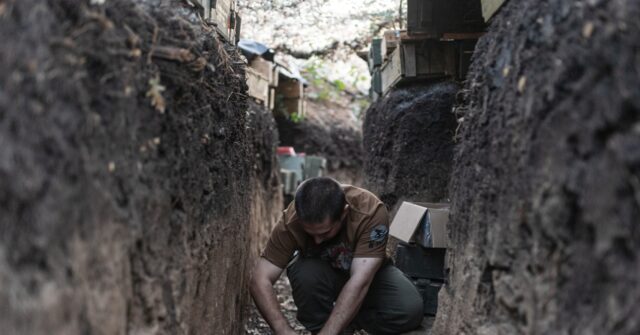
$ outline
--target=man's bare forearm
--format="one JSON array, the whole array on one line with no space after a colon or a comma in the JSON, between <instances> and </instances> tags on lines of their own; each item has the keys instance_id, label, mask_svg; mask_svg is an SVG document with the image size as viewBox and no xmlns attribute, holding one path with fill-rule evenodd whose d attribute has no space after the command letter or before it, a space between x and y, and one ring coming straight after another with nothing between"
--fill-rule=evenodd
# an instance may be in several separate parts
<instances>
[{"instance_id":1,"label":"man's bare forearm","mask_svg":"<svg viewBox=\"0 0 640 335\"><path fill-rule=\"evenodd\" d=\"M267 280L256 280L252 282L250 291L256 305L265 320L277 334L295 334L295 333L288 323L281 310L275 295L272 284Z\"/></svg>"},{"instance_id":2,"label":"man's bare forearm","mask_svg":"<svg viewBox=\"0 0 640 335\"><path fill-rule=\"evenodd\" d=\"M369 283L355 280L352 278L346 283L337 299L336 303L329 318L318 335L332 335L337 334L346 328L356 315L358 312L367 293L369 287Z\"/></svg>"}]
</instances>

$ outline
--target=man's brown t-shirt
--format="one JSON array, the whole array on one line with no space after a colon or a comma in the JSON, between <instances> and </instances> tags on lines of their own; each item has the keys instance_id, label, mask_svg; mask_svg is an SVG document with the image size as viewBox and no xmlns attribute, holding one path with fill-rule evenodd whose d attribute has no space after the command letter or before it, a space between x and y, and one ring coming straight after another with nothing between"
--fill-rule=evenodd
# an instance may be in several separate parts
<instances>
[{"instance_id":1,"label":"man's brown t-shirt","mask_svg":"<svg viewBox=\"0 0 640 335\"><path fill-rule=\"evenodd\" d=\"M318 257L327 261L336 269L349 270L353 258L361 257L374 258L385 258L389 226L389 216L385 206L375 195L368 191L360 188L348 185L342 185L348 205L347 214L340 231L335 237L318 245L314 243L313 239L304 231L296 214L295 207L293 201L286 209L272 233L262 256L278 267L284 269L296 250L300 252L303 257Z\"/></svg>"}]
</instances>

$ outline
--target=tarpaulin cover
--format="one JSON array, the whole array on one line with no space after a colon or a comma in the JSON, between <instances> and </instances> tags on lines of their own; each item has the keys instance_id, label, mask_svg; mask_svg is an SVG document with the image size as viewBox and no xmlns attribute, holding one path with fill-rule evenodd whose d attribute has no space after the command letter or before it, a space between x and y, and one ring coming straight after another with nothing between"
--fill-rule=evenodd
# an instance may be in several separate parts
<instances>
[{"instance_id":1,"label":"tarpaulin cover","mask_svg":"<svg viewBox=\"0 0 640 335\"><path fill-rule=\"evenodd\" d=\"M266 60L273 62L274 60L274 51L270 48L263 44L252 40L245 39L241 39L238 43L238 47L241 51L244 56L250 61L256 56L260 56Z\"/></svg>"}]
</instances>

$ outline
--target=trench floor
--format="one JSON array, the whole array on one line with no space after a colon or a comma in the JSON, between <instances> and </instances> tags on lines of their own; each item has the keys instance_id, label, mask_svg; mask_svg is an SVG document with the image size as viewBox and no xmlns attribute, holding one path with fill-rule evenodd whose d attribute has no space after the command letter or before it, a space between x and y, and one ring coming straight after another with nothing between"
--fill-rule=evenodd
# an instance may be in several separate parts
<instances>
[{"instance_id":1,"label":"trench floor","mask_svg":"<svg viewBox=\"0 0 640 335\"><path fill-rule=\"evenodd\" d=\"M282 311L289 322L299 334L310 335L311 333L306 331L304 327L296 320L296 313L297 309L293 301L291 293L291 288L287 277L283 274L278 280L274 286L277 298L280 303ZM259 313L255 305L252 300L246 311L247 319L244 328L244 335L272 335L274 334ZM405 334L406 335L430 335L432 326L435 318L428 316L424 318L421 328ZM369 335L364 331L356 331L353 335Z\"/></svg>"}]
</instances>

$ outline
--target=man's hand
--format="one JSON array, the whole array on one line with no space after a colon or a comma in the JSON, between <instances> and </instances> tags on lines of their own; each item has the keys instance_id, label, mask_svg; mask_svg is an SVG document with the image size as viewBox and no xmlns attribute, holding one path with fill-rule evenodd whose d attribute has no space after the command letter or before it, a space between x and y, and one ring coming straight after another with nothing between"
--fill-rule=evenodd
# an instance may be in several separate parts
<instances>
[{"instance_id":1,"label":"man's hand","mask_svg":"<svg viewBox=\"0 0 640 335\"><path fill-rule=\"evenodd\" d=\"M284 270L263 258L260 258L254 270L250 285L250 292L261 314L277 335L295 335L299 334L291 328L281 311L272 286Z\"/></svg>"},{"instance_id":2,"label":"man's hand","mask_svg":"<svg viewBox=\"0 0 640 335\"><path fill-rule=\"evenodd\" d=\"M354 258L351 265L351 277L344 286L329 318L318 335L334 335L339 333L345 329L357 314L366 295L374 277L383 262L383 258Z\"/></svg>"}]
</instances>

